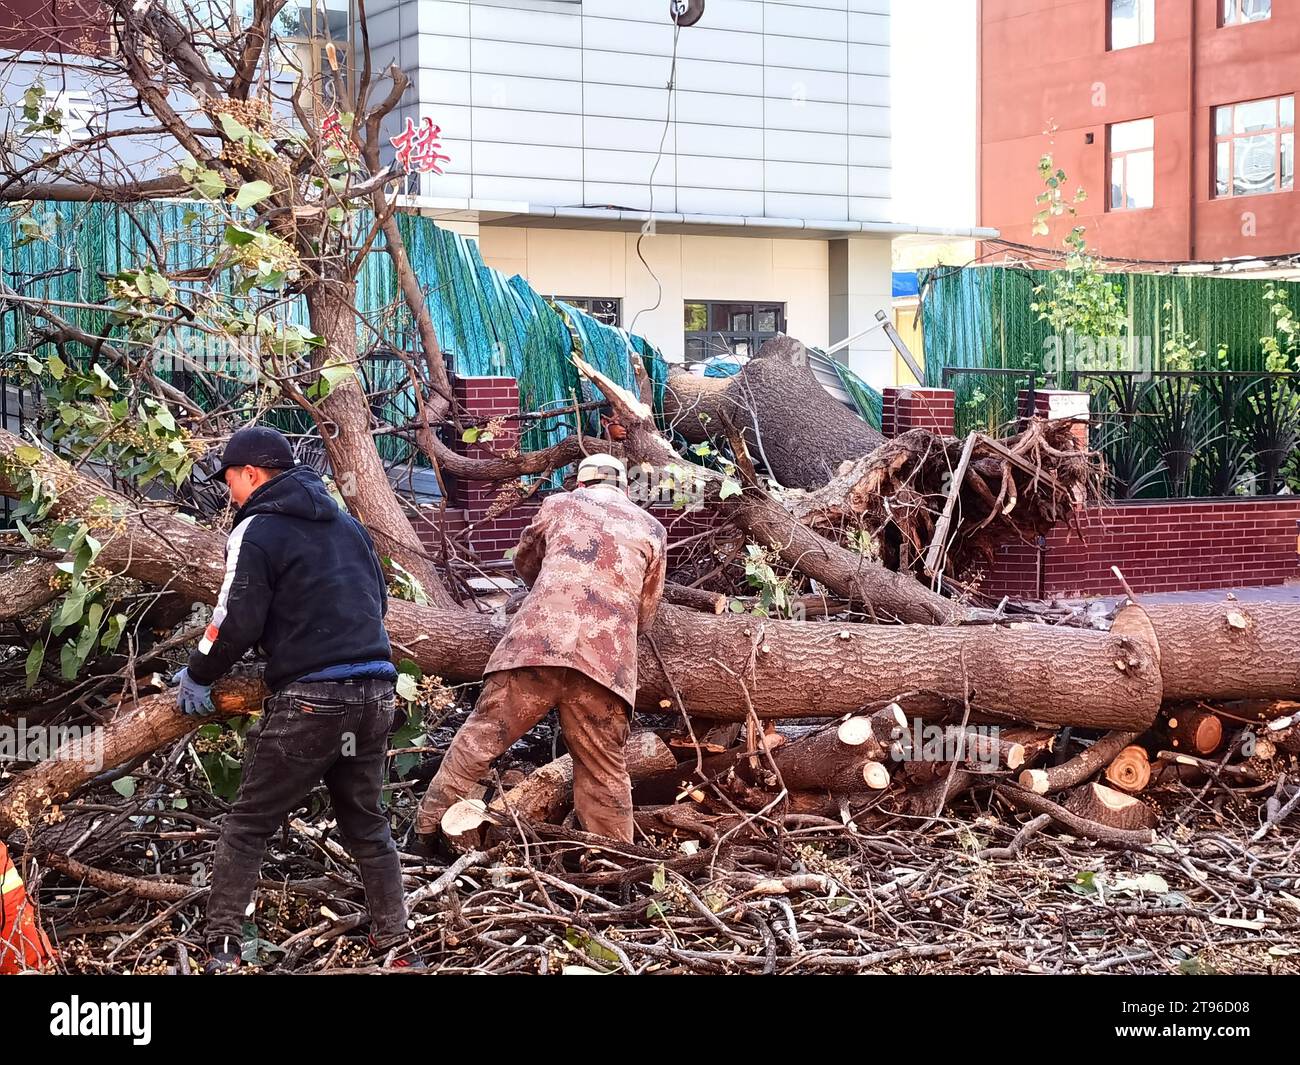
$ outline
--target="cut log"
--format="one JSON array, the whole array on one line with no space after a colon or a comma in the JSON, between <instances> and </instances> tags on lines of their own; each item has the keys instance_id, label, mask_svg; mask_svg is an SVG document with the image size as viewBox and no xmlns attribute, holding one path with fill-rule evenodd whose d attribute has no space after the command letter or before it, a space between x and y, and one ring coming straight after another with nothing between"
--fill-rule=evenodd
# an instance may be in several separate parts
<instances>
[{"instance_id":1,"label":"cut log","mask_svg":"<svg viewBox=\"0 0 1300 1065\"><path fill-rule=\"evenodd\" d=\"M532 822L558 822L571 805L574 770L572 756L567 754L530 773L521 783L493 799L485 812L498 822L511 823L512 816L517 815ZM678 764L671 750L654 731L635 731L629 738L625 751L628 773L634 783L658 772L672 771Z\"/></svg>"},{"instance_id":2,"label":"cut log","mask_svg":"<svg viewBox=\"0 0 1300 1065\"><path fill-rule=\"evenodd\" d=\"M1165 726L1170 745L1173 749L1203 756L1211 754L1219 748L1223 735L1222 723L1217 715L1207 710L1188 706L1172 708L1166 719Z\"/></svg>"},{"instance_id":3,"label":"cut log","mask_svg":"<svg viewBox=\"0 0 1300 1065\"><path fill-rule=\"evenodd\" d=\"M1158 821L1155 811L1137 798L1096 783L1090 783L1074 791L1064 804L1066 809L1082 818L1113 828L1128 831L1156 828Z\"/></svg>"},{"instance_id":4,"label":"cut log","mask_svg":"<svg viewBox=\"0 0 1300 1065\"><path fill-rule=\"evenodd\" d=\"M477 848L483 841L484 827L489 821L486 804L480 799L469 798L460 800L452 805L444 812L440 824L441 833L447 844L459 853L466 853Z\"/></svg>"},{"instance_id":5,"label":"cut log","mask_svg":"<svg viewBox=\"0 0 1300 1065\"><path fill-rule=\"evenodd\" d=\"M727 609L727 597L721 593L708 591L666 581L663 596L664 601L685 607L713 614L721 614Z\"/></svg>"},{"instance_id":6,"label":"cut log","mask_svg":"<svg viewBox=\"0 0 1300 1065\"><path fill-rule=\"evenodd\" d=\"M1045 769L1030 769L1021 774L1019 780L1020 786L1035 794L1046 794L1070 788L1098 772L1110 763L1117 754L1135 740L1141 734L1135 731L1125 732L1114 732L1098 740L1083 752L1061 765Z\"/></svg>"},{"instance_id":7,"label":"cut log","mask_svg":"<svg viewBox=\"0 0 1300 1065\"><path fill-rule=\"evenodd\" d=\"M1137 793L1146 789L1151 777L1151 768L1146 750L1141 746L1129 745L1119 752L1107 768L1105 774L1107 780L1116 787L1128 793Z\"/></svg>"}]
</instances>

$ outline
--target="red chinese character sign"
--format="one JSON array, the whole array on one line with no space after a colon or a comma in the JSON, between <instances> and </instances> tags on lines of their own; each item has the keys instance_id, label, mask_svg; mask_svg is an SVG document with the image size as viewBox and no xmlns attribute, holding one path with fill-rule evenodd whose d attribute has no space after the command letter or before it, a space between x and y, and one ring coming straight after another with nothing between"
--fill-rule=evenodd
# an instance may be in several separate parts
<instances>
[{"instance_id":1,"label":"red chinese character sign","mask_svg":"<svg viewBox=\"0 0 1300 1065\"><path fill-rule=\"evenodd\" d=\"M424 117L418 127L408 116L405 120L405 130L389 140L396 149L396 161L407 172L433 172L442 175L440 163L450 161L450 157L438 151L442 146L440 142L441 128L433 123L432 118Z\"/></svg>"}]
</instances>

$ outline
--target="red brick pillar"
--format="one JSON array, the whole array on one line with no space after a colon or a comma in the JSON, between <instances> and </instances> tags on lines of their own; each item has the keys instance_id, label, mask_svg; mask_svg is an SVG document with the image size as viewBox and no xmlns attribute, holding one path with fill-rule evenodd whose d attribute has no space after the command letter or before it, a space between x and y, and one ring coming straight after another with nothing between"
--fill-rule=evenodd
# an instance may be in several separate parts
<instances>
[{"instance_id":1,"label":"red brick pillar","mask_svg":"<svg viewBox=\"0 0 1300 1065\"><path fill-rule=\"evenodd\" d=\"M911 429L922 428L948 435L955 434L955 394L951 389L910 386L889 386L884 389L882 401L882 433L887 439Z\"/></svg>"},{"instance_id":2,"label":"red brick pillar","mask_svg":"<svg viewBox=\"0 0 1300 1065\"><path fill-rule=\"evenodd\" d=\"M512 377L454 377L452 382L455 399L467 414L465 420L483 428L485 422L499 417L519 414L518 382ZM464 508L471 523L481 517L500 490L490 482L464 481L449 477L448 489L452 506ZM453 448L468 457L479 458L499 457L518 446L519 421L512 420L493 430L492 439L470 443L457 439L452 442Z\"/></svg>"},{"instance_id":3,"label":"red brick pillar","mask_svg":"<svg viewBox=\"0 0 1300 1065\"><path fill-rule=\"evenodd\" d=\"M1087 392L1067 390L1046 389L1033 391L1034 401L1032 414L1050 420L1070 419L1073 423L1071 432L1085 449L1089 446L1090 396ZM1028 390L1020 390L1019 395L1019 412L1022 419L1030 417Z\"/></svg>"}]
</instances>

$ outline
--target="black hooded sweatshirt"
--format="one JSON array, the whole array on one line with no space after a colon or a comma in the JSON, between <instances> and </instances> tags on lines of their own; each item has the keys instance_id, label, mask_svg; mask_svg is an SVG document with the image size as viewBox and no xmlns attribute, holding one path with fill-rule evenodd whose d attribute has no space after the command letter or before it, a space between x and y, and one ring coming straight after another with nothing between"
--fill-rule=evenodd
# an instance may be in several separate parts
<instances>
[{"instance_id":1,"label":"black hooded sweatshirt","mask_svg":"<svg viewBox=\"0 0 1300 1065\"><path fill-rule=\"evenodd\" d=\"M205 686L217 681L252 646L266 658L265 683L277 691L299 678L332 665L391 659L391 649L383 622L387 607L386 583L379 559L366 529L336 504L318 474L308 466L294 466L256 489L237 513L227 542L225 576L213 617L187 666L190 678Z\"/></svg>"}]
</instances>

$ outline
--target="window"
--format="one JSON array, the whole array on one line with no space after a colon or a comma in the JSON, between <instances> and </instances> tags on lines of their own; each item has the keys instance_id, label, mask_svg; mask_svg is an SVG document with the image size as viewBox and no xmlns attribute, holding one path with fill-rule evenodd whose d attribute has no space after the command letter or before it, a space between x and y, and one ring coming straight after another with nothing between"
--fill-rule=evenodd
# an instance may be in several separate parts
<instances>
[{"instance_id":1,"label":"window","mask_svg":"<svg viewBox=\"0 0 1300 1065\"><path fill-rule=\"evenodd\" d=\"M1294 95L1257 100L1214 108L1215 140L1215 197L1226 197L1288 191L1294 188L1295 166L1294 146L1295 124Z\"/></svg>"},{"instance_id":2,"label":"window","mask_svg":"<svg viewBox=\"0 0 1300 1065\"><path fill-rule=\"evenodd\" d=\"M1110 0L1109 19L1109 49L1117 50L1152 43L1155 38L1155 0Z\"/></svg>"},{"instance_id":3,"label":"window","mask_svg":"<svg viewBox=\"0 0 1300 1065\"><path fill-rule=\"evenodd\" d=\"M765 341L785 331L785 305L781 303L749 303L694 301L685 303L685 355L687 361L701 361L718 356L753 357Z\"/></svg>"},{"instance_id":4,"label":"window","mask_svg":"<svg viewBox=\"0 0 1300 1065\"><path fill-rule=\"evenodd\" d=\"M1114 210L1150 208L1154 201L1153 151L1154 119L1147 118L1129 122L1113 124L1108 127L1110 188L1108 208Z\"/></svg>"},{"instance_id":5,"label":"window","mask_svg":"<svg viewBox=\"0 0 1300 1065\"><path fill-rule=\"evenodd\" d=\"M1222 25L1225 26L1265 20L1271 18L1271 0L1222 0Z\"/></svg>"},{"instance_id":6,"label":"window","mask_svg":"<svg viewBox=\"0 0 1300 1065\"><path fill-rule=\"evenodd\" d=\"M621 325L621 300L601 298L560 296L555 298L580 310L606 325L617 327Z\"/></svg>"}]
</instances>

